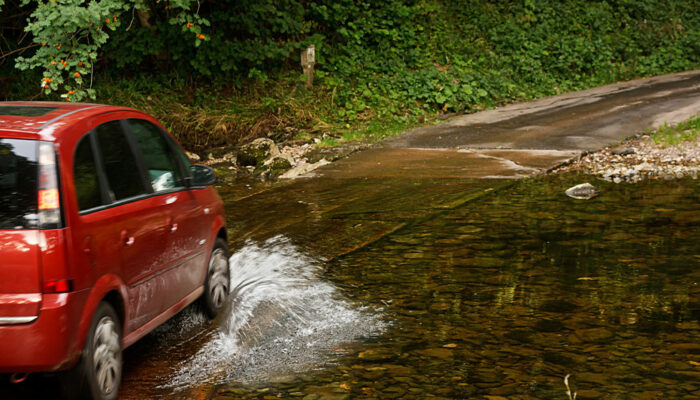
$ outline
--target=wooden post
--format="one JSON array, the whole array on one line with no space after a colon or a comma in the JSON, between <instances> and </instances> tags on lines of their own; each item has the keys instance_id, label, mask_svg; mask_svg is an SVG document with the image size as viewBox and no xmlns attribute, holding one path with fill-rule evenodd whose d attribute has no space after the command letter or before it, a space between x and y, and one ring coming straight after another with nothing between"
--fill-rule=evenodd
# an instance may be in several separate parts
<instances>
[{"instance_id":1,"label":"wooden post","mask_svg":"<svg viewBox=\"0 0 700 400\"><path fill-rule=\"evenodd\" d=\"M301 63L303 70L303 72L307 79L305 86L310 89L313 85L314 72L315 58L315 47L316 46L312 45L301 52Z\"/></svg>"}]
</instances>

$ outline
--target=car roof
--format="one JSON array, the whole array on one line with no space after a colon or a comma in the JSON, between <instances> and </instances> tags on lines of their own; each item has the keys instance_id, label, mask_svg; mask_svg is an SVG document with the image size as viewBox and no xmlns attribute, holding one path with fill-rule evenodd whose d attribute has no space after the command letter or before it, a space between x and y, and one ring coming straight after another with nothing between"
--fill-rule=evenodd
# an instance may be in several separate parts
<instances>
[{"instance_id":1,"label":"car roof","mask_svg":"<svg viewBox=\"0 0 700 400\"><path fill-rule=\"evenodd\" d=\"M125 107L85 103L57 102L45 102L18 101L14 102L0 102L0 134L19 138L41 140L55 140L54 134L58 124L64 126L91 116L116 111L126 111L139 112L136 110Z\"/></svg>"}]
</instances>

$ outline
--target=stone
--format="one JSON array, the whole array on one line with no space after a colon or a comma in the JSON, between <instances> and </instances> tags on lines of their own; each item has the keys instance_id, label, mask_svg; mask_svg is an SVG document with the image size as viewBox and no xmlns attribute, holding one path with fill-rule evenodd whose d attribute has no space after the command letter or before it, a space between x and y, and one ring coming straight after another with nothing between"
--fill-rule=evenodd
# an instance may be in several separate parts
<instances>
[{"instance_id":1,"label":"stone","mask_svg":"<svg viewBox=\"0 0 700 400\"><path fill-rule=\"evenodd\" d=\"M237 157L239 163L243 166L262 166L266 160L276 157L280 154L276 144L271 139L263 138L259 138L250 143L243 146L238 150Z\"/></svg>"},{"instance_id":2,"label":"stone","mask_svg":"<svg viewBox=\"0 0 700 400\"><path fill-rule=\"evenodd\" d=\"M623 148L618 148L611 151L612 155L623 155L621 156L634 154L636 153L636 149L632 147L621 147Z\"/></svg>"},{"instance_id":3,"label":"stone","mask_svg":"<svg viewBox=\"0 0 700 400\"><path fill-rule=\"evenodd\" d=\"M672 344L667 347L673 352L679 353L694 354L700 354L700 343L679 343L675 344Z\"/></svg>"},{"instance_id":4,"label":"stone","mask_svg":"<svg viewBox=\"0 0 700 400\"><path fill-rule=\"evenodd\" d=\"M574 311L579 307L575 304L564 300L549 300L543 302L539 307L540 310L548 312L561 313L568 313Z\"/></svg>"},{"instance_id":5,"label":"stone","mask_svg":"<svg viewBox=\"0 0 700 400\"><path fill-rule=\"evenodd\" d=\"M606 386L609 382L608 380L609 376L604 374L590 373L580 373L573 376L578 381L582 382L591 383L601 386Z\"/></svg>"},{"instance_id":6,"label":"stone","mask_svg":"<svg viewBox=\"0 0 700 400\"><path fill-rule=\"evenodd\" d=\"M577 393L577 399L585 400L588 399L597 399L602 397L603 395L604 394L595 390L578 390Z\"/></svg>"},{"instance_id":7,"label":"stone","mask_svg":"<svg viewBox=\"0 0 700 400\"><path fill-rule=\"evenodd\" d=\"M445 359L453 356L453 354L451 350L443 348L434 348L430 349L419 350L415 353L425 356L438 358Z\"/></svg>"},{"instance_id":8,"label":"stone","mask_svg":"<svg viewBox=\"0 0 700 400\"><path fill-rule=\"evenodd\" d=\"M562 322L558 320L540 319L534 324L534 329L540 332L556 332L565 328Z\"/></svg>"},{"instance_id":9,"label":"stone","mask_svg":"<svg viewBox=\"0 0 700 400\"><path fill-rule=\"evenodd\" d=\"M200 156L192 152L186 151L185 152L185 153L189 160L192 161L196 162L201 160Z\"/></svg>"},{"instance_id":10,"label":"stone","mask_svg":"<svg viewBox=\"0 0 700 400\"><path fill-rule=\"evenodd\" d=\"M368 361L379 361L391 359L395 357L394 353L387 349L369 349L358 354L358 358Z\"/></svg>"},{"instance_id":11,"label":"stone","mask_svg":"<svg viewBox=\"0 0 700 400\"><path fill-rule=\"evenodd\" d=\"M577 330L575 333L582 341L587 342L596 342L606 340L611 338L615 335L610 331L602 327L600 328L596 328Z\"/></svg>"},{"instance_id":12,"label":"stone","mask_svg":"<svg viewBox=\"0 0 700 400\"><path fill-rule=\"evenodd\" d=\"M269 171L269 175L272 177L277 177L282 174L286 171L292 168L292 164L290 163L288 159L281 157L277 156L269 160L270 161L264 164L265 168Z\"/></svg>"},{"instance_id":13,"label":"stone","mask_svg":"<svg viewBox=\"0 0 700 400\"><path fill-rule=\"evenodd\" d=\"M568 196L576 199L580 199L580 200L593 198L599 194L599 190L589 183L584 183L572 187L566 190L565 193Z\"/></svg>"}]
</instances>

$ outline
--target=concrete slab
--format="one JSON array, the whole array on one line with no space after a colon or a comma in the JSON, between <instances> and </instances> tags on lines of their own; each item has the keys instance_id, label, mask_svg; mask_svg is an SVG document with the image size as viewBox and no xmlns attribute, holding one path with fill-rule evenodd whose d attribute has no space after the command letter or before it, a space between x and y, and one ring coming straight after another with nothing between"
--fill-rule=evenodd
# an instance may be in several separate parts
<instances>
[{"instance_id":1,"label":"concrete slab","mask_svg":"<svg viewBox=\"0 0 700 400\"><path fill-rule=\"evenodd\" d=\"M585 151L596 150L652 127L657 127L664 123L676 123L700 113L700 70L685 73L624 82L583 91L565 94L459 117L443 124L413 130L385 143L385 147L402 148L493 148L574 150Z\"/></svg>"},{"instance_id":2,"label":"concrete slab","mask_svg":"<svg viewBox=\"0 0 700 400\"><path fill-rule=\"evenodd\" d=\"M557 165L577 155L578 151L540 150L481 150L393 148L376 148L362 152L318 170L316 174L332 178L401 178L421 179L436 178L461 178L465 179L484 178L507 178L512 179L530 176Z\"/></svg>"}]
</instances>

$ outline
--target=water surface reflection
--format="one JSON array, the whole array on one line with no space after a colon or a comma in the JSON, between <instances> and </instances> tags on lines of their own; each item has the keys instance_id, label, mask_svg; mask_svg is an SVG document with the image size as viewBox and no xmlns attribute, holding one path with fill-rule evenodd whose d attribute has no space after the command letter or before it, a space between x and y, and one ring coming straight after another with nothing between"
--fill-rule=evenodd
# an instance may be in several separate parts
<instances>
[{"instance_id":1,"label":"water surface reflection","mask_svg":"<svg viewBox=\"0 0 700 400\"><path fill-rule=\"evenodd\" d=\"M216 389L218 398L253 398L306 396L310 399L356 397L379 398L480 398L497 395L509 399L566 398L563 377L569 373L579 398L638 399L700 399L700 268L700 182L691 180L620 185L595 182L602 190L600 197L582 202L565 197L562 190L581 181L575 176L557 176L526 180L454 210L448 210L428 220L410 225L371 245L329 263L325 276L349 297L364 304L383 308L392 322L386 333L377 339L348 346L346 354L335 367L278 382L262 380L256 383L233 381Z\"/></svg>"}]
</instances>

